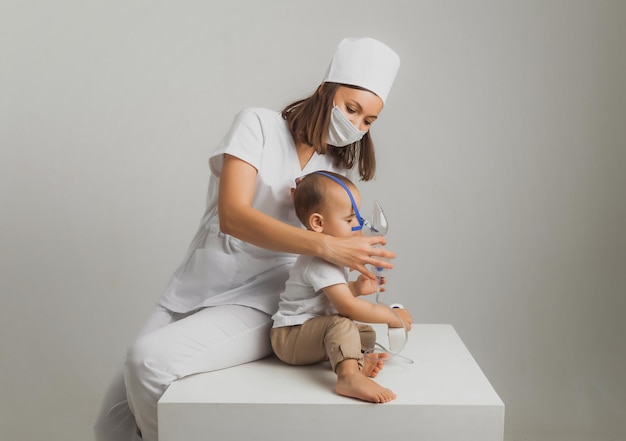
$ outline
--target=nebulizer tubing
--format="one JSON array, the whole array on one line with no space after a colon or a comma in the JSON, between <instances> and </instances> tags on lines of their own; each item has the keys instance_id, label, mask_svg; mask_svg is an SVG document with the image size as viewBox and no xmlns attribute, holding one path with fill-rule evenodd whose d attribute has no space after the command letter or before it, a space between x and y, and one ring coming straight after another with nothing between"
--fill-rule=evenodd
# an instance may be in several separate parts
<instances>
[{"instance_id":1,"label":"nebulizer tubing","mask_svg":"<svg viewBox=\"0 0 626 441\"><path fill-rule=\"evenodd\" d=\"M402 358L410 363L414 363L412 359L400 354L404 349L408 341L408 330L404 322L395 310L403 308L401 304L396 304L388 305L380 300L382 277L382 273L385 269L381 266L375 266L377 283L374 303L388 307L398 319L402 325L404 333L404 340L400 348L396 350L391 350L391 343L389 348L378 342L375 343L375 348L378 348L388 355L384 360L388 360L394 357ZM388 223L381 206L378 202L375 202L371 223L364 219L363 224L364 234L372 236L378 235L383 236L388 232ZM374 352L374 348L370 351L365 353L364 356L370 358L376 358L369 355ZM391 340L389 333L392 329L401 329L388 327L388 331L389 340Z\"/></svg>"}]
</instances>

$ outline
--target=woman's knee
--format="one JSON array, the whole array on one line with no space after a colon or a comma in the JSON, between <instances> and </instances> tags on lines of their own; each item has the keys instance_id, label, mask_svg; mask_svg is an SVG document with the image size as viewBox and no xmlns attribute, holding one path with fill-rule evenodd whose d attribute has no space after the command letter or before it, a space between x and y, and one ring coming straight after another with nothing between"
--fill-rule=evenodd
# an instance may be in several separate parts
<instances>
[{"instance_id":1,"label":"woman's knee","mask_svg":"<svg viewBox=\"0 0 626 441\"><path fill-rule=\"evenodd\" d=\"M158 339L153 338L152 334L147 334L136 339L128 348L124 364L124 378L126 383L137 381L148 381L158 378L160 383L162 377L167 376L168 366L167 368L168 358L163 352L159 344Z\"/></svg>"}]
</instances>

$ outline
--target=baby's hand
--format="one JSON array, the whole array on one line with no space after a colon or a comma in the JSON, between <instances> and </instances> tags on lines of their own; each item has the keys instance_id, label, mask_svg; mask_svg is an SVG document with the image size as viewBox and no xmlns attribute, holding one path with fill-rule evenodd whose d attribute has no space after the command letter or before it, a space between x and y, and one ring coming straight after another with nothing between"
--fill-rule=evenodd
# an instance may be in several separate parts
<instances>
[{"instance_id":1,"label":"baby's hand","mask_svg":"<svg viewBox=\"0 0 626 441\"><path fill-rule=\"evenodd\" d=\"M355 285L358 295L369 295L377 292L378 284L377 280L373 280L361 275L355 280ZM384 276L380 278L380 293L385 291L384 285L386 283L386 279Z\"/></svg>"},{"instance_id":2,"label":"baby's hand","mask_svg":"<svg viewBox=\"0 0 626 441\"><path fill-rule=\"evenodd\" d=\"M411 331L412 318L410 314L407 309L401 308L395 308L394 307L393 312L398 314L398 315L403 322L406 327L407 331ZM402 327L402 324L398 323L396 324L399 326L391 325L388 326L392 327Z\"/></svg>"}]
</instances>

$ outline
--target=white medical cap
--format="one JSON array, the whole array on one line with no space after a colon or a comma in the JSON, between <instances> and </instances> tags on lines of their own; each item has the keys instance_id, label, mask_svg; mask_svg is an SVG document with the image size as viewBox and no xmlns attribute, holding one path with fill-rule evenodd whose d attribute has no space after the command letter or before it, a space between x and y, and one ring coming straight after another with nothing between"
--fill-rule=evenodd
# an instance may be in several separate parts
<instances>
[{"instance_id":1,"label":"white medical cap","mask_svg":"<svg viewBox=\"0 0 626 441\"><path fill-rule=\"evenodd\" d=\"M347 38L342 40L338 46L334 56L324 78L323 82L331 82L362 87L376 94L385 102L390 91L400 64L400 58L394 51L384 44L372 38Z\"/></svg>"}]
</instances>

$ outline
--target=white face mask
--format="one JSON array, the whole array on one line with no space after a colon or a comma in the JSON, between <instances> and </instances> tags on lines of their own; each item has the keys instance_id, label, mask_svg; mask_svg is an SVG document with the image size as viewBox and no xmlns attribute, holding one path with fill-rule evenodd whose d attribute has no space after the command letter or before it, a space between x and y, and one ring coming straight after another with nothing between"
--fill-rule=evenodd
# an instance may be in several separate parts
<instances>
[{"instance_id":1,"label":"white face mask","mask_svg":"<svg viewBox=\"0 0 626 441\"><path fill-rule=\"evenodd\" d=\"M337 147L344 147L355 142L360 140L367 132L358 130L348 119L340 108L335 105L332 110L327 141L327 144Z\"/></svg>"}]
</instances>

